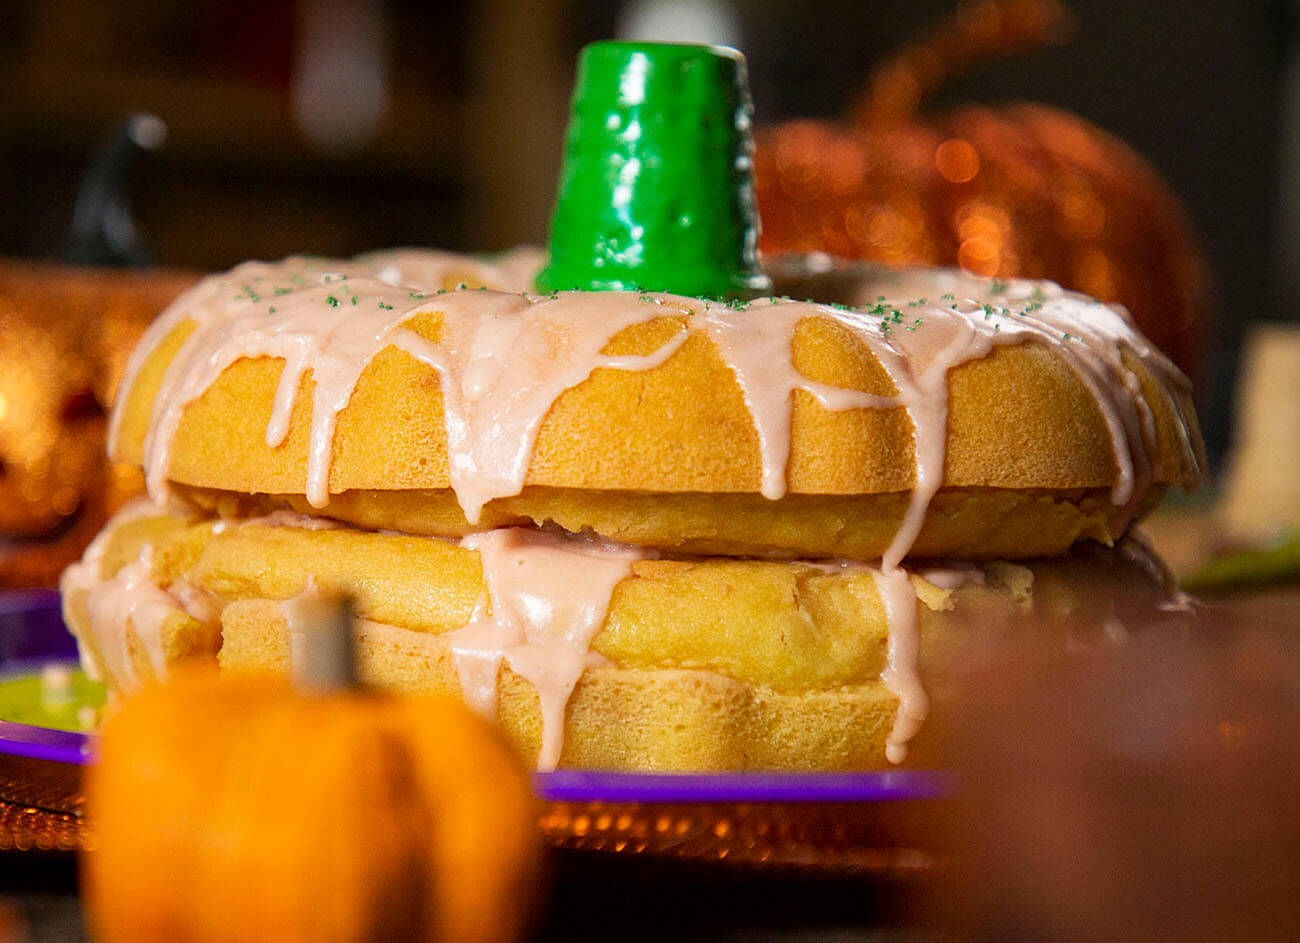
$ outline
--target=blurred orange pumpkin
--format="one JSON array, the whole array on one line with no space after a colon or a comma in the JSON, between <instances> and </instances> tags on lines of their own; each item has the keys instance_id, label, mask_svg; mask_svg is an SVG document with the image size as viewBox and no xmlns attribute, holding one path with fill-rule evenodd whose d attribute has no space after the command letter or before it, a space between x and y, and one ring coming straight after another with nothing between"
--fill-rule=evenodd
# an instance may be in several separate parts
<instances>
[{"instance_id":1,"label":"blurred orange pumpkin","mask_svg":"<svg viewBox=\"0 0 1300 943\"><path fill-rule=\"evenodd\" d=\"M0 588L54 584L62 567L76 559L110 513L143 487L138 470L108 464L105 454L106 415L129 352L150 320L198 276L186 272L82 269L43 263L0 260Z\"/></svg>"},{"instance_id":2,"label":"blurred orange pumpkin","mask_svg":"<svg viewBox=\"0 0 1300 943\"><path fill-rule=\"evenodd\" d=\"M527 778L499 734L457 702L431 698L399 698L362 690L299 696L281 679L201 673L179 676L126 702L104 726L97 763L90 768L86 795L94 841L82 862L88 914L95 938L104 942L436 940L451 943L507 941L518 937L533 898L539 851L536 814Z\"/></svg>"},{"instance_id":3,"label":"blurred orange pumpkin","mask_svg":"<svg viewBox=\"0 0 1300 943\"><path fill-rule=\"evenodd\" d=\"M820 251L843 257L899 264L959 265L978 275L1042 277L1128 308L1149 338L1195 378L1205 349L1209 311L1209 273L1182 208L1149 165L1123 143L1076 116L1044 106L968 107L922 121L916 114L924 95L974 62L1062 39L1071 25L1067 9L1053 0L987 0L962 7L954 20L878 68L851 121L840 124L799 120L758 133L756 163L757 196L764 224L760 247L767 253Z\"/></svg>"}]
</instances>

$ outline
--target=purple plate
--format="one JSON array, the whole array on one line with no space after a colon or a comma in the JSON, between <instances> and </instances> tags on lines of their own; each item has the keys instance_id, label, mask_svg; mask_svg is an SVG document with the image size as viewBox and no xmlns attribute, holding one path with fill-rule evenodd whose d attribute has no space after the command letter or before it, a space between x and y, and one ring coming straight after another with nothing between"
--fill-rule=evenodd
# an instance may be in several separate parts
<instances>
[{"instance_id":1,"label":"purple plate","mask_svg":"<svg viewBox=\"0 0 1300 943\"><path fill-rule=\"evenodd\" d=\"M682 803L719 802L872 802L935 799L950 795L948 777L940 771L912 770L843 773L771 772L717 773L641 773L565 769L533 775L538 797L548 801Z\"/></svg>"},{"instance_id":2,"label":"purple plate","mask_svg":"<svg viewBox=\"0 0 1300 943\"><path fill-rule=\"evenodd\" d=\"M940 771L913 770L849 773L759 772L702 774L663 774L563 769L534 775L534 785L539 798L547 801L681 803L720 802L877 802L936 799L951 794L950 779ZM50 589L0 593L0 672L38 669L42 662L67 660L76 656L76 645L62 623L58 593ZM94 737L0 720L0 755L65 764L84 764L91 760Z\"/></svg>"}]
</instances>

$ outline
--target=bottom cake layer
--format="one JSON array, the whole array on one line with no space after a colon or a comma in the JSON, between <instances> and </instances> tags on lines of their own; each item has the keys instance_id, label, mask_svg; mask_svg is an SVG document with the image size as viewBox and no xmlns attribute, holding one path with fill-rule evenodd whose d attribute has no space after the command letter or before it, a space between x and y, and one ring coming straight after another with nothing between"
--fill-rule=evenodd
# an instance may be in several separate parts
<instances>
[{"instance_id":1,"label":"bottom cake layer","mask_svg":"<svg viewBox=\"0 0 1300 943\"><path fill-rule=\"evenodd\" d=\"M715 672L698 670L645 670L600 666L586 668L568 701L560 765L585 768L680 771L767 769L863 769L886 765L884 747L897 707L897 698L879 681L814 691L784 693L737 681ZM357 636L358 665L364 681L402 693L460 695L461 688L451 647L445 637L362 621ZM219 659L223 669L288 672L291 666L290 633L281 605L270 600L251 600L229 604L223 614L223 643ZM542 741L542 714L535 686L504 665L499 680L499 723L523 757L537 757Z\"/></svg>"},{"instance_id":2,"label":"bottom cake layer","mask_svg":"<svg viewBox=\"0 0 1300 943\"><path fill-rule=\"evenodd\" d=\"M227 670L293 671L295 646L311 645L311 625L302 605L325 592L352 596L359 619L359 669L366 681L401 692L458 694L482 713L498 719L525 758L540 765L649 770L863 769L922 758L932 723L910 744L933 704L940 717L947 681L994 650L1028 644L1063 650L1067 644L1123 634L1125 622L1146 621L1170 596L1166 574L1144 547L1130 540L1111 550L1086 544L1065 557L1012 563L954 563L886 573L860 562L669 558L638 548L552 531L510 528L476 534L458 541L361 530L291 514L239 521L197 517L143 505L120 515L64 578L65 618L80 644L84 665L119 697L166 675L181 660L217 661Z\"/></svg>"}]
</instances>

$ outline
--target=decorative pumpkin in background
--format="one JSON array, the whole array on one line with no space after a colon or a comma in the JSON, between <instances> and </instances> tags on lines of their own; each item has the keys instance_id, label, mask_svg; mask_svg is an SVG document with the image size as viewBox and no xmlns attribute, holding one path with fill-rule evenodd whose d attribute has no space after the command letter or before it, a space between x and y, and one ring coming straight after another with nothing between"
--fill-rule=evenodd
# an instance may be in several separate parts
<instances>
[{"instance_id":1,"label":"decorative pumpkin in background","mask_svg":"<svg viewBox=\"0 0 1300 943\"><path fill-rule=\"evenodd\" d=\"M40 263L5 261L0 262L0 588L54 584L62 567L76 559L113 510L143 488L138 471L108 463L105 456L106 415L130 350L153 317L197 277L183 272L80 269Z\"/></svg>"},{"instance_id":2,"label":"decorative pumpkin in background","mask_svg":"<svg viewBox=\"0 0 1300 943\"><path fill-rule=\"evenodd\" d=\"M103 727L98 762L88 770L87 805L94 841L82 864L89 920L96 939L104 942L437 940L443 943L494 943L518 937L534 897L539 854L537 818L527 778L498 732L457 702L432 698L398 698L363 690L299 695L283 679L206 673L179 676L128 701Z\"/></svg>"},{"instance_id":3,"label":"decorative pumpkin in background","mask_svg":"<svg viewBox=\"0 0 1300 943\"><path fill-rule=\"evenodd\" d=\"M822 251L843 257L899 264L959 265L980 276L1046 277L1093 296L1126 305L1148 337L1195 379L1205 347L1209 300L1209 274L1181 207L1149 165L1126 145L1074 115L1036 104L1001 108L967 107L923 122L916 114L924 95L973 63L1062 39L1071 22L1067 9L1052 0L988 0L963 8L954 21L880 66L850 122L839 124L797 120L757 135L756 178L763 228L760 246L767 253Z\"/></svg>"}]
</instances>

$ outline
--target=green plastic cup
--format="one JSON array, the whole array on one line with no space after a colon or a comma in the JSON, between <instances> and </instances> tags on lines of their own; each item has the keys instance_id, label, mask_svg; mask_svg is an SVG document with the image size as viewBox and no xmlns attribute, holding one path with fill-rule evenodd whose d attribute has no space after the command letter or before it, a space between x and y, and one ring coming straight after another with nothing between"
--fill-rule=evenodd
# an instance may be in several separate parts
<instances>
[{"instance_id":1,"label":"green plastic cup","mask_svg":"<svg viewBox=\"0 0 1300 943\"><path fill-rule=\"evenodd\" d=\"M770 280L761 272L756 249L759 227L753 180L752 106L744 56L734 49L719 46L607 41L590 44L581 52L556 206L552 217L548 261L537 277L538 290L627 290L660 291L710 298L749 298L771 292Z\"/></svg>"}]
</instances>

